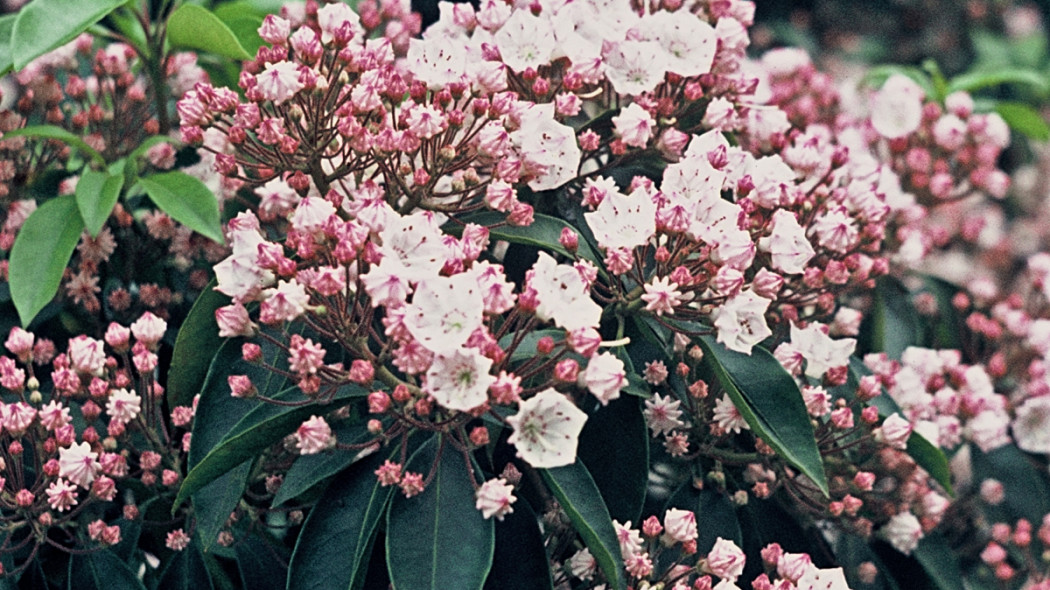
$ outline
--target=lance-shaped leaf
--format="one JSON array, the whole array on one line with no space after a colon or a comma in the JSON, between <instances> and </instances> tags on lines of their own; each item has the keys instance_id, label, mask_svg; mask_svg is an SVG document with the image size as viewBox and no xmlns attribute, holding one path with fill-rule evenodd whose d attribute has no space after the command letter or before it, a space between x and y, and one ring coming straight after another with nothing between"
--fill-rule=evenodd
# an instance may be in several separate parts
<instances>
[{"instance_id":1,"label":"lance-shaped leaf","mask_svg":"<svg viewBox=\"0 0 1050 590\"><path fill-rule=\"evenodd\" d=\"M3 134L3 138L7 139L17 137L33 137L58 140L75 149L92 160L97 164L104 165L106 161L101 154L89 145L80 137L60 127L52 125L34 125L13 130Z\"/></svg>"},{"instance_id":2,"label":"lance-shaped leaf","mask_svg":"<svg viewBox=\"0 0 1050 590\"><path fill-rule=\"evenodd\" d=\"M118 557L112 551L102 550L81 555L71 555L69 565L68 589L73 590L81 590L90 588L100 590L116 589L123 590L145 590L145 586L135 573Z\"/></svg>"},{"instance_id":3,"label":"lance-shaped leaf","mask_svg":"<svg viewBox=\"0 0 1050 590\"><path fill-rule=\"evenodd\" d=\"M995 104L995 110L1011 128L1033 139L1044 141L1050 138L1050 126L1040 112L1031 106L1023 103L1002 101Z\"/></svg>"},{"instance_id":4,"label":"lance-shaped leaf","mask_svg":"<svg viewBox=\"0 0 1050 590\"><path fill-rule=\"evenodd\" d=\"M436 435L416 453L408 463L407 470L427 474L437 460L433 477L422 493L407 499L402 493L395 496L388 511L386 544L388 571L395 590L481 590L491 566L494 547L493 521L484 518L476 508L472 480L464 456L452 447L440 444Z\"/></svg>"},{"instance_id":5,"label":"lance-shaped leaf","mask_svg":"<svg viewBox=\"0 0 1050 590\"><path fill-rule=\"evenodd\" d=\"M183 172L176 171L151 175L139 179L139 184L154 203L175 220L202 235L220 243L224 243L217 198L202 181Z\"/></svg>"},{"instance_id":6,"label":"lance-shaped leaf","mask_svg":"<svg viewBox=\"0 0 1050 590\"><path fill-rule=\"evenodd\" d=\"M272 502L272 506L276 507L307 492L353 464L369 456L375 449L358 452L351 452L335 450L309 455L303 455L296 459L285 475L282 484ZM337 439L344 444L360 444L374 439L374 435L369 432L366 423L361 423L346 427L338 427L332 428Z\"/></svg>"},{"instance_id":7,"label":"lance-shaped leaf","mask_svg":"<svg viewBox=\"0 0 1050 590\"><path fill-rule=\"evenodd\" d=\"M528 503L523 499L519 499L513 506L513 512L504 516L504 520L495 522L495 550L492 568L484 586L484 590L553 590L553 582L538 518Z\"/></svg>"},{"instance_id":8,"label":"lance-shaped leaf","mask_svg":"<svg viewBox=\"0 0 1050 590\"><path fill-rule=\"evenodd\" d=\"M17 17L17 13L0 17L0 75L7 73L13 69L13 59L12 50L10 43L12 37L14 24Z\"/></svg>"},{"instance_id":9,"label":"lance-shaped leaf","mask_svg":"<svg viewBox=\"0 0 1050 590\"><path fill-rule=\"evenodd\" d=\"M35 58L72 40L110 12L127 2L127 0L34 0L21 9L14 23L10 46L14 68L19 71Z\"/></svg>"},{"instance_id":10,"label":"lance-shaped leaf","mask_svg":"<svg viewBox=\"0 0 1050 590\"><path fill-rule=\"evenodd\" d=\"M215 310L229 304L231 300L228 296L214 290L216 282L213 278L196 300L181 326L177 335L167 378L167 395L170 406L189 405L195 395L199 393L207 375L211 360L226 340L218 335L219 328L215 316Z\"/></svg>"},{"instance_id":11,"label":"lance-shaped leaf","mask_svg":"<svg viewBox=\"0 0 1050 590\"><path fill-rule=\"evenodd\" d=\"M619 544L610 514L592 477L581 461L578 458L574 464L555 468L539 470L548 487L561 506L566 512L575 530L579 533L612 588L623 590L627 582Z\"/></svg>"},{"instance_id":12,"label":"lance-shaped leaf","mask_svg":"<svg viewBox=\"0 0 1050 590\"><path fill-rule=\"evenodd\" d=\"M157 586L158 590L210 590L214 587L208 573L206 562L198 539L193 539L188 547L182 551L175 554L162 573Z\"/></svg>"},{"instance_id":13,"label":"lance-shaped leaf","mask_svg":"<svg viewBox=\"0 0 1050 590\"><path fill-rule=\"evenodd\" d=\"M256 401L247 401L252 407L200 461L189 471L176 499L176 505L208 483L282 439L311 416L338 408L340 402L367 395L368 391L354 383L340 388L332 398L330 406L320 407L316 404L289 406ZM286 403L304 402L310 400L294 385L272 396Z\"/></svg>"},{"instance_id":14,"label":"lance-shaped leaf","mask_svg":"<svg viewBox=\"0 0 1050 590\"><path fill-rule=\"evenodd\" d=\"M927 535L920 541L913 554L933 583L940 590L954 590L960 587L960 582L963 578L957 556L943 536L935 531Z\"/></svg>"},{"instance_id":15,"label":"lance-shaped leaf","mask_svg":"<svg viewBox=\"0 0 1050 590\"><path fill-rule=\"evenodd\" d=\"M205 8L192 4L183 4L171 14L168 20L168 37L173 46L201 50L239 60L248 60L252 58L233 31L219 18L213 13Z\"/></svg>"},{"instance_id":16,"label":"lance-shaped leaf","mask_svg":"<svg viewBox=\"0 0 1050 590\"><path fill-rule=\"evenodd\" d=\"M123 175L119 172L115 174L102 171L86 170L81 175L77 183L74 196L85 227L92 237L97 237L113 209L119 197L123 182Z\"/></svg>"},{"instance_id":17,"label":"lance-shaped leaf","mask_svg":"<svg viewBox=\"0 0 1050 590\"><path fill-rule=\"evenodd\" d=\"M649 434L642 411L642 401L633 396L622 396L590 415L580 435L577 454L592 476L612 517L621 522L631 521L638 522L645 498L649 472Z\"/></svg>"},{"instance_id":18,"label":"lance-shaped leaf","mask_svg":"<svg viewBox=\"0 0 1050 590\"><path fill-rule=\"evenodd\" d=\"M48 200L28 217L17 235L9 257L9 280L11 296L23 326L27 325L52 299L58 291L63 274L84 229L84 224L78 212L76 202L72 194Z\"/></svg>"},{"instance_id":19,"label":"lance-shaped leaf","mask_svg":"<svg viewBox=\"0 0 1050 590\"><path fill-rule=\"evenodd\" d=\"M705 361L712 369L719 382L756 436L760 437L784 459L813 481L824 494L828 495L828 485L820 453L816 443L813 428L800 392L793 378L769 352L759 346L753 347L751 356L727 349L712 336L699 336L699 342L705 354Z\"/></svg>"},{"instance_id":20,"label":"lance-shaped leaf","mask_svg":"<svg viewBox=\"0 0 1050 590\"><path fill-rule=\"evenodd\" d=\"M506 225L506 215L492 211L484 211L462 218L463 223L472 223L489 227L491 238L503 240L513 243L529 245L568 256L572 255L559 241L562 230L567 227L579 235L580 231L561 219L541 214L535 214L533 223L526 227ZM581 237L578 247L577 254L602 268L602 258Z\"/></svg>"},{"instance_id":21,"label":"lance-shaped leaf","mask_svg":"<svg viewBox=\"0 0 1050 590\"><path fill-rule=\"evenodd\" d=\"M363 582L368 564L368 558L373 549L376 528L391 496L398 486L381 486L374 472L388 455L377 454L345 471L334 479L308 516L298 537L289 568L286 589L293 590L351 589Z\"/></svg>"}]
</instances>

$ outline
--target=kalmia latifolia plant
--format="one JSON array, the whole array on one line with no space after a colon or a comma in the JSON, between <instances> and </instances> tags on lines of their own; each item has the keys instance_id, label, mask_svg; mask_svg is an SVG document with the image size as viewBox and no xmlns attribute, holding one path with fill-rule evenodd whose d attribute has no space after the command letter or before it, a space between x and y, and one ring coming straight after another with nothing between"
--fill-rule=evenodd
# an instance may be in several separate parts
<instances>
[{"instance_id":1,"label":"kalmia latifolia plant","mask_svg":"<svg viewBox=\"0 0 1050 590\"><path fill-rule=\"evenodd\" d=\"M945 80L936 69L885 68L858 89L822 72L801 49L748 56L755 5L741 0L440 3L440 20L428 27L399 0L291 3L269 15L253 0L205 7L190 3L35 0L0 22L7 32L8 109L0 113L0 190L8 336L0 363L0 587L137 588L261 588L798 590L940 588L1048 588L1050 390L1045 359L1050 350L1050 241L1037 231L1022 247L1002 238L1012 222L1011 177L999 165L1019 112L969 92L1027 77L1000 73ZM63 36L39 34L62 11Z\"/></svg>"}]
</instances>

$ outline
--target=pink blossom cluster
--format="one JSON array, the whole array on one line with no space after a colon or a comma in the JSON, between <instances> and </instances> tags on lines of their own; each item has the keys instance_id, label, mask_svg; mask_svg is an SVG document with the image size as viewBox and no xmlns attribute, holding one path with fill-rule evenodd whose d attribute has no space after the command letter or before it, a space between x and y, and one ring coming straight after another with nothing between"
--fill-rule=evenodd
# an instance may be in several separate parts
<instances>
[{"instance_id":1,"label":"pink blossom cluster","mask_svg":"<svg viewBox=\"0 0 1050 590\"><path fill-rule=\"evenodd\" d=\"M164 391L153 376L158 363L157 350L167 328L166 321L148 312L129 326L111 323L102 340L83 335L70 339L63 353L57 353L55 344L18 327L12 329L3 345L11 356L0 357L0 384L10 402L0 403L0 462L2 466L0 508L13 533L22 539L22 530L51 530L47 543L64 550L111 546L121 541L121 527L98 518L107 506L122 505L125 517L132 520L138 516L137 503L149 498L140 494L168 494L180 484L196 404L172 408L169 416L162 408ZM5 554L45 540L31 533L21 542L3 546ZM137 499L120 494L129 483L136 489ZM34 470L23 469L22 465L36 465Z\"/></svg>"}]
</instances>

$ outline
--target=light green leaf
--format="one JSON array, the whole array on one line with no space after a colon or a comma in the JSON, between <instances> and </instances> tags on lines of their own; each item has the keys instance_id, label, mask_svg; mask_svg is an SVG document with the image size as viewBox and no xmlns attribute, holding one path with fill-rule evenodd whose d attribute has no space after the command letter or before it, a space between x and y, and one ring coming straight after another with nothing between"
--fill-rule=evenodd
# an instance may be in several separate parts
<instances>
[{"instance_id":1,"label":"light green leaf","mask_svg":"<svg viewBox=\"0 0 1050 590\"><path fill-rule=\"evenodd\" d=\"M610 514L592 477L581 461L578 458L574 464L555 468L539 470L548 487L568 516L574 527L597 562L612 589L625 590L627 582L620 548Z\"/></svg>"},{"instance_id":2,"label":"light green leaf","mask_svg":"<svg viewBox=\"0 0 1050 590\"><path fill-rule=\"evenodd\" d=\"M311 511L304 524L297 540L288 571L286 590L323 590L331 588L349 589L363 582L375 538L375 530L396 486L381 486L374 473L387 455L376 454L371 458L337 476Z\"/></svg>"},{"instance_id":3,"label":"light green leaf","mask_svg":"<svg viewBox=\"0 0 1050 590\"><path fill-rule=\"evenodd\" d=\"M168 19L168 38L173 46L201 50L243 61L252 59L252 55L248 53L230 28L212 12L203 7L191 4L184 4L173 12Z\"/></svg>"},{"instance_id":4,"label":"light green leaf","mask_svg":"<svg viewBox=\"0 0 1050 590\"><path fill-rule=\"evenodd\" d=\"M1032 139L1043 141L1050 139L1050 126L1040 112L1027 104L1011 102L997 102L994 109L1003 119L1010 128Z\"/></svg>"},{"instance_id":5,"label":"light green leaf","mask_svg":"<svg viewBox=\"0 0 1050 590\"><path fill-rule=\"evenodd\" d=\"M943 486L949 495L954 496L954 491L952 485L952 478L947 457L943 451L919 433L912 432L907 442L906 450L919 466L926 470L935 480Z\"/></svg>"},{"instance_id":6,"label":"light green leaf","mask_svg":"<svg viewBox=\"0 0 1050 590\"><path fill-rule=\"evenodd\" d=\"M34 0L21 9L14 23L10 46L15 70L20 70L35 58L72 40L110 12L126 3L127 0Z\"/></svg>"},{"instance_id":7,"label":"light green leaf","mask_svg":"<svg viewBox=\"0 0 1050 590\"><path fill-rule=\"evenodd\" d=\"M84 224L78 212L76 202L72 194L48 200L30 215L18 233L9 256L9 280L12 298L23 326L27 326L32 320L52 299L58 291L63 274L84 229Z\"/></svg>"},{"instance_id":8,"label":"light green leaf","mask_svg":"<svg viewBox=\"0 0 1050 590\"><path fill-rule=\"evenodd\" d=\"M1044 95L1050 91L1050 82L1044 74L1033 70L1017 68L999 68L992 70L977 70L958 75L949 82L947 89L949 93L957 91L973 92L986 88L1007 84L1012 84L1030 87L1037 92Z\"/></svg>"},{"instance_id":9,"label":"light green leaf","mask_svg":"<svg viewBox=\"0 0 1050 590\"><path fill-rule=\"evenodd\" d=\"M139 179L139 184L154 203L175 220L202 235L220 243L224 243L217 198L202 181L183 172L176 171L147 176Z\"/></svg>"},{"instance_id":10,"label":"light green leaf","mask_svg":"<svg viewBox=\"0 0 1050 590\"><path fill-rule=\"evenodd\" d=\"M422 493L408 499L400 494L395 496L388 511L386 547L388 569L394 590L480 590L492 565L494 547L493 520L484 518L475 507L474 488L465 458L453 448L440 444L439 435L435 435L408 462L407 471L428 473L437 460L433 477Z\"/></svg>"},{"instance_id":11,"label":"light green leaf","mask_svg":"<svg viewBox=\"0 0 1050 590\"><path fill-rule=\"evenodd\" d=\"M85 170L81 175L76 185L75 196L79 212L90 235L96 237L110 215L119 197L123 184L123 175L91 170Z\"/></svg>"},{"instance_id":12,"label":"light green leaf","mask_svg":"<svg viewBox=\"0 0 1050 590\"><path fill-rule=\"evenodd\" d=\"M716 340L714 336L707 335L697 338L705 354L704 360L712 369L719 382L756 436L760 437L784 459L810 478L825 495L829 494L827 479L819 450L817 446L812 425L800 392L793 378L769 352L756 345L749 356L730 350Z\"/></svg>"},{"instance_id":13,"label":"light green leaf","mask_svg":"<svg viewBox=\"0 0 1050 590\"><path fill-rule=\"evenodd\" d=\"M931 532L920 541L913 554L935 586L941 590L957 590L963 577L956 554L949 545L944 536L936 532Z\"/></svg>"},{"instance_id":14,"label":"light green leaf","mask_svg":"<svg viewBox=\"0 0 1050 590\"><path fill-rule=\"evenodd\" d=\"M90 146L80 137L60 127L52 125L36 125L17 129L4 133L2 138L25 137L35 137L58 140L76 149L100 165L106 165L105 160L102 155Z\"/></svg>"},{"instance_id":15,"label":"light green leaf","mask_svg":"<svg viewBox=\"0 0 1050 590\"><path fill-rule=\"evenodd\" d=\"M11 41L13 29L17 14L9 14L0 17L0 75L5 74L13 69L13 60L11 46Z\"/></svg>"}]
</instances>

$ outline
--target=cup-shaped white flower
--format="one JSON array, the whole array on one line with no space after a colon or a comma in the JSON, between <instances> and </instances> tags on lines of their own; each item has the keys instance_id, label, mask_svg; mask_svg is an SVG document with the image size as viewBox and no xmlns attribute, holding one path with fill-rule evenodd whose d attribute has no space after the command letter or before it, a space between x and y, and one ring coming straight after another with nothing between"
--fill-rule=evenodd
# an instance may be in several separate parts
<instances>
[{"instance_id":1,"label":"cup-shaped white flower","mask_svg":"<svg viewBox=\"0 0 1050 590\"><path fill-rule=\"evenodd\" d=\"M436 355L426 375L423 391L431 395L438 404L447 409L462 411L468 411L484 403L488 398L487 390L497 379L488 373L492 364L492 360L483 356L474 349L459 348L450 352Z\"/></svg>"},{"instance_id":2,"label":"cup-shaped white flower","mask_svg":"<svg viewBox=\"0 0 1050 590\"><path fill-rule=\"evenodd\" d=\"M483 300L478 282L472 274L463 273L449 277L433 277L420 282L414 293L412 302L405 314L404 324L413 337L428 349L436 353L450 353L463 345L474 331L482 325Z\"/></svg>"},{"instance_id":3,"label":"cup-shaped white flower","mask_svg":"<svg viewBox=\"0 0 1050 590\"><path fill-rule=\"evenodd\" d=\"M587 417L585 413L574 405L568 398L551 387L520 403L518 414L506 418L514 431L507 440L517 448L518 456L534 467L541 468L551 468L572 464L575 460L578 438Z\"/></svg>"}]
</instances>

